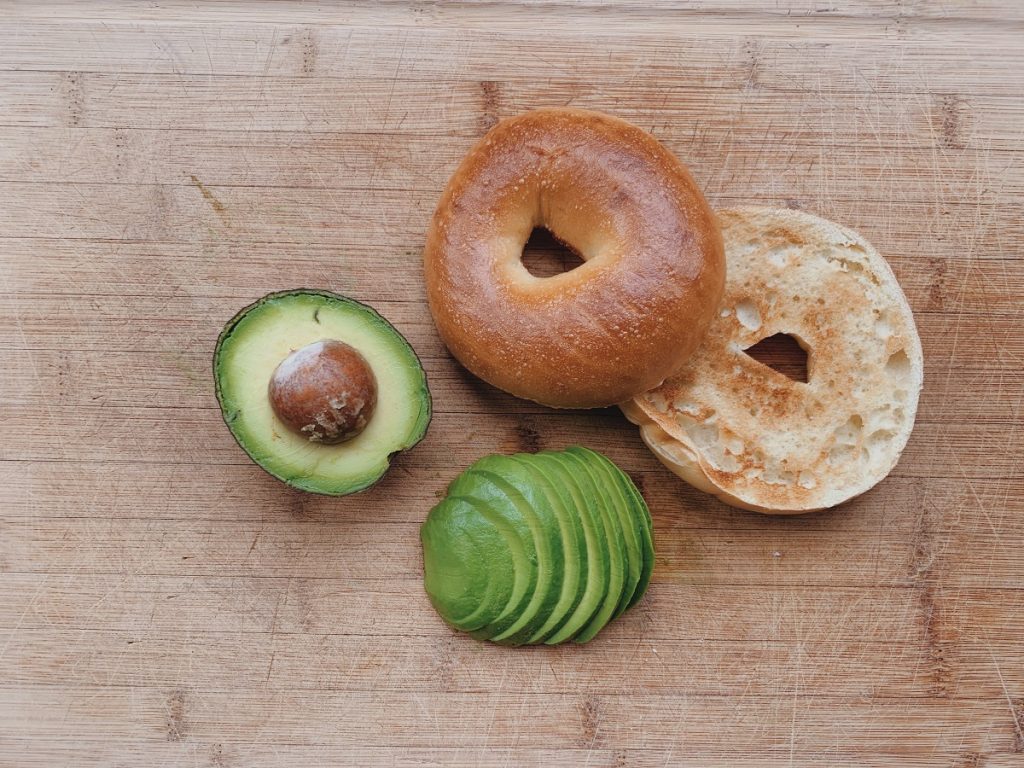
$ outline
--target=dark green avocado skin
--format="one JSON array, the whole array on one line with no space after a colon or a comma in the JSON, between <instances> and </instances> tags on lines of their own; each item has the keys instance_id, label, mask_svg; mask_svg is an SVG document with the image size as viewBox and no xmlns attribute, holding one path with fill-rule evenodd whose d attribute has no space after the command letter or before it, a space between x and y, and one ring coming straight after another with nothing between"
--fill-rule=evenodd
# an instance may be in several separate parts
<instances>
[{"instance_id":1,"label":"dark green avocado skin","mask_svg":"<svg viewBox=\"0 0 1024 768\"><path fill-rule=\"evenodd\" d=\"M293 488L318 495L339 496L352 494L369 489L382 479L394 454L410 450L424 438L432 418L432 399L425 372L417 354L407 340L392 324L369 305L336 293L318 289L298 288L269 293L238 311L226 324L218 336L212 360L215 393L225 423L239 447L264 471ZM253 450L240 435L235 426L240 414L225 395L226 386L223 353L244 320L267 306L293 297L320 298L326 303L348 308L361 314L386 334L392 335L400 340L417 372L418 380L415 397L420 403L419 415L399 449L389 452L383 469L342 487L327 487L318 482L316 477L296 477L273 469L255 455Z\"/></svg>"},{"instance_id":2,"label":"dark green avocado skin","mask_svg":"<svg viewBox=\"0 0 1024 768\"><path fill-rule=\"evenodd\" d=\"M505 645L573 642L586 643L642 597L649 583L654 560L650 512L632 481L609 459L589 449L574 447L561 451L543 451L537 454L492 455L481 458L451 482L447 497L429 512L420 532L424 550L425 588L433 606L449 625L472 636ZM457 526L451 523L450 499L472 499L473 507L462 507ZM495 535L495 524L507 529L502 536ZM515 551L497 551L500 546L511 546Z\"/></svg>"}]
</instances>

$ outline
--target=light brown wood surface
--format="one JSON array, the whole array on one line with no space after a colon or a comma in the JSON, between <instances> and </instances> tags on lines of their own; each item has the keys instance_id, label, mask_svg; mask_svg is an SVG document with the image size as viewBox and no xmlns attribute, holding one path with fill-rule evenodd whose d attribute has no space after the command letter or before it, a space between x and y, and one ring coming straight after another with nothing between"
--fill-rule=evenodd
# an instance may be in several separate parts
<instances>
[{"instance_id":1,"label":"light brown wood surface","mask_svg":"<svg viewBox=\"0 0 1024 768\"><path fill-rule=\"evenodd\" d=\"M642 766L1024 766L1024 308L1024 6L1011 0L793 0L465 3L89 2L0 4L0 766ZM457 160L495 120L535 106L568 104L610 111L649 130L688 163L714 206L759 202L803 208L857 228L888 257L916 313L928 364L917 428L893 476L867 495L831 513L779 520L732 510L685 486L659 466L618 411L556 412L503 395L463 373L438 342L425 306L419 255L431 209ZM482 454L575 444L602 449L636 478L653 510L659 556L649 596L587 646L512 650L479 644L444 627L423 595L417 527L453 475ZM436 412L427 439L371 491L341 500L305 495L278 484L245 459L219 418L209 367L218 330L239 308L268 291L301 286L329 288L374 304L407 335L427 366Z\"/></svg>"}]
</instances>

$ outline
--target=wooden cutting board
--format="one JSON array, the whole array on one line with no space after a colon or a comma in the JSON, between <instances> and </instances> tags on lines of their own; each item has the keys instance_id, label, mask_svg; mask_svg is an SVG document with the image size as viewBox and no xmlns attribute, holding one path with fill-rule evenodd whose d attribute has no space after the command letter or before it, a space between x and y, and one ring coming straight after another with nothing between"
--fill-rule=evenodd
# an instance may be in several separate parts
<instances>
[{"instance_id":1,"label":"wooden cutting board","mask_svg":"<svg viewBox=\"0 0 1024 768\"><path fill-rule=\"evenodd\" d=\"M368 2L336 7L271 3L0 3L0 766L218 766L392 765L623 766L1024 766L1024 449L1021 442L1024 342L1024 6L1015 2L797 0L787 3L732 0L547 3ZM761 202L813 211L862 231L890 260L916 313L928 364L917 428L895 473L873 492L831 513L777 520L728 509L662 470L618 411L556 412L505 396L465 374L439 344L425 306L419 253L438 192L462 155L494 121L532 107L569 104L612 112L650 131L688 163L715 206ZM604 451L636 478L654 513L659 558L647 599L586 646L511 650L479 644L445 629L423 596L417 527L453 475L481 454L562 447L577 442ZM268 291L301 286L329 288L373 304L409 337L427 368L437 410L427 439L370 492L339 500L303 495L275 482L246 460L219 419L209 367L217 331L239 308Z\"/></svg>"}]
</instances>

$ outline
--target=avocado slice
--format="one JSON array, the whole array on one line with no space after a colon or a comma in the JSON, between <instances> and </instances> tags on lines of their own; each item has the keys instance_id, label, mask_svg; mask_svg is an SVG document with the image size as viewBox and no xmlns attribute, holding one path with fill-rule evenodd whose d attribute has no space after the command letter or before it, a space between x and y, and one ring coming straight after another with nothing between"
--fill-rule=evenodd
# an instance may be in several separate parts
<instances>
[{"instance_id":1,"label":"avocado slice","mask_svg":"<svg viewBox=\"0 0 1024 768\"><path fill-rule=\"evenodd\" d=\"M464 475L472 485L466 487L474 497L480 498L484 495L493 502L516 507L530 523L537 566L537 579L534 595L508 626L494 627L483 639L509 645L522 644L547 617L560 596L564 570L562 540L556 519L546 497L529 478L528 470L508 456L487 456L475 463Z\"/></svg>"},{"instance_id":2,"label":"avocado slice","mask_svg":"<svg viewBox=\"0 0 1024 768\"><path fill-rule=\"evenodd\" d=\"M640 530L643 559L640 579L626 609L636 604L644 595L650 583L655 563L653 524L649 508L638 489L629 476L606 458L598 454L603 459L607 462L616 473L628 496L632 499L634 511L641 523Z\"/></svg>"},{"instance_id":3,"label":"avocado slice","mask_svg":"<svg viewBox=\"0 0 1024 768\"><path fill-rule=\"evenodd\" d=\"M608 502L609 506L616 514L623 533L626 553L626 569L622 595L611 619L617 618L627 607L640 579L643 556L641 544L640 519L634 512L632 498L628 496L617 475L621 474L620 470L602 455L580 446L571 446L565 452L576 455L588 463L592 469L597 480L602 483L605 498Z\"/></svg>"},{"instance_id":4,"label":"avocado slice","mask_svg":"<svg viewBox=\"0 0 1024 768\"><path fill-rule=\"evenodd\" d=\"M589 460L566 450L558 455L567 467L574 467L581 485L589 484L604 531L604 535L608 545L610 574L608 589L603 602L588 624L583 627L572 639L577 642L583 643L593 638L612 618L621 598L624 585L628 577L627 562L628 554L620 520L611 500L607 497L603 482L598 473Z\"/></svg>"},{"instance_id":5,"label":"avocado slice","mask_svg":"<svg viewBox=\"0 0 1024 768\"><path fill-rule=\"evenodd\" d=\"M507 484L495 482L495 476L490 472L482 472L477 469L478 461L456 478L449 487L448 493L472 499L491 514L506 518L517 532L521 544L519 550L513 554L516 579L521 583L512 592L507 603L497 616L469 634L478 639L489 640L518 622L539 591L546 590L547 582L550 578L550 565L545 563L546 569L541 571L536 542L549 534L542 530L535 513L524 503L519 503L509 495Z\"/></svg>"},{"instance_id":6,"label":"avocado slice","mask_svg":"<svg viewBox=\"0 0 1024 768\"><path fill-rule=\"evenodd\" d=\"M493 470L509 483L534 510L545 525L551 544L550 559L552 578L549 591L541 596L540 587L534 601L525 611L519 623L490 639L494 642L511 645L537 642L534 638L543 626L565 615L579 600L581 593L580 549L583 545L578 516L565 514L562 510L562 503L554 489L534 467L529 454L518 454L508 457L493 457ZM478 462L477 466L484 467L484 462ZM539 568L543 567L543 562L539 562Z\"/></svg>"},{"instance_id":7,"label":"avocado slice","mask_svg":"<svg viewBox=\"0 0 1024 768\"><path fill-rule=\"evenodd\" d=\"M583 591L575 608L558 623L549 629L545 627L547 634L542 636L539 630L537 640L550 644L556 644L569 639L588 623L600 607L607 593L610 580L610 557L603 525L597 512L597 504L589 484L582 486L577 482L576 474L570 471L555 452L543 451L533 456L533 460L553 484L562 487L572 506L566 506L579 521L583 532L586 566L583 570Z\"/></svg>"},{"instance_id":8,"label":"avocado slice","mask_svg":"<svg viewBox=\"0 0 1024 768\"><path fill-rule=\"evenodd\" d=\"M216 392L225 422L241 448L265 471L295 488L320 494L343 495L362 491L377 482L388 469L390 456L415 446L425 435L431 416L431 399L423 367L405 338L370 306L330 292L301 289L270 294L240 311L226 326L218 339L213 364ZM338 340L356 350L371 370L377 384L376 407L359 435L338 445L319 443L287 426L272 408L268 388L280 364L297 350L324 340Z\"/></svg>"},{"instance_id":9,"label":"avocado slice","mask_svg":"<svg viewBox=\"0 0 1024 768\"><path fill-rule=\"evenodd\" d=\"M512 566L511 587L498 590L492 604L481 604L479 611L465 619L466 631L479 639L485 639L490 633L489 626L496 623L506 623L514 618L529 602L536 590L538 571L532 540L533 535L526 520L518 519L504 511L497 511L474 498L456 496L474 505L484 517L494 522L504 535ZM482 561L482 568L491 568L487 561Z\"/></svg>"},{"instance_id":10,"label":"avocado slice","mask_svg":"<svg viewBox=\"0 0 1024 768\"><path fill-rule=\"evenodd\" d=\"M557 518L561 533L564 555L562 593L548 617L525 642L531 644L542 642L555 631L574 613L586 594L590 572L590 565L587 548L587 540L582 516L578 511L581 505L578 489L572 488L560 478L560 470L551 465L549 457L538 454L516 454L515 458L529 468L538 485L548 496ZM599 563L594 568L601 568Z\"/></svg>"},{"instance_id":11,"label":"avocado slice","mask_svg":"<svg viewBox=\"0 0 1024 768\"><path fill-rule=\"evenodd\" d=\"M636 603L644 594L650 582L654 566L654 546L653 525L649 508L632 479L612 461L602 454L581 447L579 449L593 454L595 461L601 463L618 484L622 490L635 523L634 527L639 541L641 558L640 565L640 575L634 591L625 607L627 609Z\"/></svg>"},{"instance_id":12,"label":"avocado slice","mask_svg":"<svg viewBox=\"0 0 1024 768\"><path fill-rule=\"evenodd\" d=\"M518 534L504 517L491 514L474 500L450 495L431 511L420 532L424 555L425 588L435 609L448 624L462 631L474 631L492 620L505 608L515 587L518 574L514 561L517 554L522 557L522 543ZM519 588L525 591L525 581Z\"/></svg>"}]
</instances>

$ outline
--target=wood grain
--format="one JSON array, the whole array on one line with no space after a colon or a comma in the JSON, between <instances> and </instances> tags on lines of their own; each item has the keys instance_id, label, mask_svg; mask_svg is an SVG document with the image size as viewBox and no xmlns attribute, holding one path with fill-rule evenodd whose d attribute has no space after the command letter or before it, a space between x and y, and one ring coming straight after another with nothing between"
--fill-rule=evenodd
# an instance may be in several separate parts
<instances>
[{"instance_id":1,"label":"wood grain","mask_svg":"<svg viewBox=\"0 0 1024 768\"><path fill-rule=\"evenodd\" d=\"M98 0L41 4L0 0L0 653L0 766L173 765L230 768L295 765L514 766L1024 766L1024 215L1024 11L1010 0L796 0L787 4L726 0L278 3L261 0L143 4ZM764 518L725 507L667 474L617 411L556 412L500 394L459 369L438 340L426 310L419 261L424 231L443 184L463 153L494 121L531 107L564 104L607 110L645 127L687 162L715 207L762 202L814 211L860 230L890 261L913 306L926 353L926 380L916 432L890 479L837 511L791 519ZM577 441L604 451L633 475L652 508L658 559L649 596L588 646L507 651L452 634L422 594L417 526L453 475L480 454L561 447ZM426 365L437 411L427 439L371 491L341 500L286 489L247 461L221 423L210 383L210 352L222 324L263 292L301 285L330 288L373 303L407 335Z\"/></svg>"}]
</instances>

